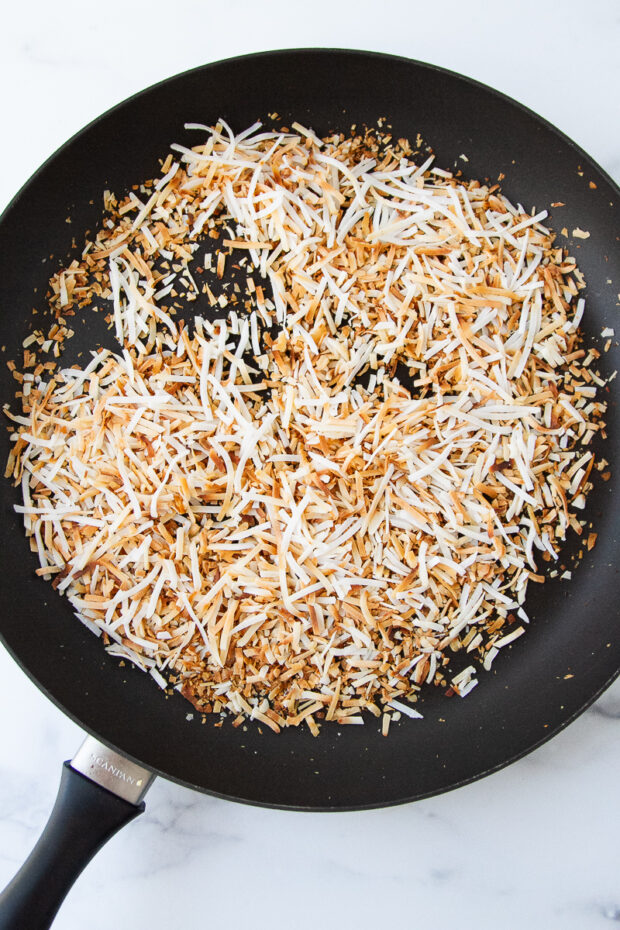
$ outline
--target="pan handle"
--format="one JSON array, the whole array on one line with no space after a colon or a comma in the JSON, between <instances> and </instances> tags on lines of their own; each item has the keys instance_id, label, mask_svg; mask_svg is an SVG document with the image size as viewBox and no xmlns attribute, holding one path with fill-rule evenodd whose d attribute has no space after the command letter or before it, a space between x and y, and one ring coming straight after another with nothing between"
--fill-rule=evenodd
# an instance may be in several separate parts
<instances>
[{"instance_id":1,"label":"pan handle","mask_svg":"<svg viewBox=\"0 0 620 930\"><path fill-rule=\"evenodd\" d=\"M92 738L88 738L72 761L64 763L59 789L55 804L48 821L32 852L20 870L0 896L0 930L47 930L51 925L62 902L76 879L97 851L123 826L145 810L142 799L155 776L126 759Z\"/></svg>"}]
</instances>

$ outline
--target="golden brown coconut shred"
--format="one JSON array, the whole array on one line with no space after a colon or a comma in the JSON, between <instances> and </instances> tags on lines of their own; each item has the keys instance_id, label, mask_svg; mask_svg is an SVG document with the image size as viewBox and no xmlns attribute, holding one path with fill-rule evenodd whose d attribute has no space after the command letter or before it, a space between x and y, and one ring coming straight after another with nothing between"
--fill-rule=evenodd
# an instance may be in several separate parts
<instances>
[{"instance_id":1,"label":"golden brown coconut shred","mask_svg":"<svg viewBox=\"0 0 620 930\"><path fill-rule=\"evenodd\" d=\"M364 710L382 718L382 733L401 712L418 717L412 705L424 683L464 696L475 686L477 664L489 670L496 654L524 632L527 582L543 580L537 564L556 561L570 526L577 530L595 462L590 442L603 425L595 351L581 349L577 329L584 307L578 270L537 216L512 205L496 186L458 179L427 161L416 165L406 143L359 136L322 139L295 123L291 131L263 131L259 124L236 137L221 121L192 149L174 146L159 179L135 188L122 202L105 192L106 220L80 257L50 281L50 303L62 326L78 305L111 306L119 353L99 349L85 367L26 374L7 474L22 486L24 523L43 576L70 600L79 618L105 640L109 652L151 672L161 687L174 684L201 712L232 712L237 724L250 717L276 730L305 721L315 735L321 719L360 725ZM227 257L247 273L246 287L214 295L209 285L196 283L191 263L223 278ZM197 320L191 331L175 320L175 310L205 292L217 319ZM448 660L460 650L477 661L452 674ZM48 342L40 332L24 348L33 353Z\"/></svg>"}]
</instances>

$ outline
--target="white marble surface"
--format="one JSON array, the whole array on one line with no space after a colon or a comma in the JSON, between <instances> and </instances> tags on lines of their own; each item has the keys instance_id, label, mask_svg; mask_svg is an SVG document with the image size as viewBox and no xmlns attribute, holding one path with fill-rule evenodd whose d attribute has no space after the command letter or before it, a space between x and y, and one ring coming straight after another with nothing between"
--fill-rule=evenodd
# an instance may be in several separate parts
<instances>
[{"instance_id":1,"label":"white marble surface","mask_svg":"<svg viewBox=\"0 0 620 930\"><path fill-rule=\"evenodd\" d=\"M543 748L493 777L439 798L395 809L355 814L313 815L266 811L211 799L161 781L149 793L146 814L111 841L79 880L54 925L59 930L157 930L172 926L189 926L334 928L457 926L466 930L596 930L620 921L618 769L620 765L620 684L616 684L585 715ZM307 45L373 48L434 62L492 84L542 113L587 149L616 179L620 179L620 128L618 106L620 83L620 8L615 0L569 0L562 4L531 0L509 5L445 0L439 7L412 0L319 0L298 6L293 0L233 0L217 5L198 0L86 3L33 0L4 7L0 32L1 208L47 155L97 113L152 82L207 61L261 49ZM0 649L0 887L30 850L53 802L61 761L72 755L81 738L79 729L46 701Z\"/></svg>"}]
</instances>

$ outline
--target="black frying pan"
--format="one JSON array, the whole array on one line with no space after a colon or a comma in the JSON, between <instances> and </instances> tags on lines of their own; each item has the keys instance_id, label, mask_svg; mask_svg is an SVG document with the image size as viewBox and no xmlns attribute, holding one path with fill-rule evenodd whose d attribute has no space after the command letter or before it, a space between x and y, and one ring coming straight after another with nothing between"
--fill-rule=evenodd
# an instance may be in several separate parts
<instances>
[{"instance_id":1,"label":"black frying pan","mask_svg":"<svg viewBox=\"0 0 620 930\"><path fill-rule=\"evenodd\" d=\"M179 695L167 699L150 678L105 655L100 642L75 620L69 604L32 573L35 565L13 507L18 495L5 480L2 485L0 632L6 646L25 671L56 705L103 743L155 773L217 796L267 806L304 810L348 810L397 804L442 792L486 775L527 753L559 731L594 700L619 672L617 534L620 511L618 404L614 381L609 396L607 458L611 463L611 480L597 482L586 511L600 537L571 580L532 585L526 607L533 620L527 634L503 653L465 701L431 689L421 700L422 720L401 720L384 739L375 720L362 727L324 726L318 739L297 728L277 735L251 724L240 729L185 719L191 708ZM222 115L237 131L276 111L284 124L298 119L322 134L387 117L396 136L422 137L434 148L439 166L461 168L468 177L497 179L502 173L504 193L527 208L550 209L552 226L590 230L589 239L567 240L587 278L586 340L595 345L603 327L617 325L620 268L618 188L585 153L540 117L491 89L445 70L399 58L361 52L315 50L273 52L220 62L177 76L133 97L95 121L57 152L19 193L0 220L0 340L6 359L17 358L32 323L31 306L43 307L47 279L99 219L103 188L119 192L155 173L171 142L196 143L182 128L185 121L213 123ZM48 927L68 885L95 850L122 823L139 813L137 788L124 802L67 766L53 821L25 868L0 900L0 928ZM74 354L110 339L100 315L85 310L69 351ZM93 765L113 781L141 780L114 757L108 765L103 748ZM11 401L16 383L0 364L1 402ZM600 360L603 372L620 368L616 345ZM0 459L6 459L9 439L2 429Z\"/></svg>"}]
</instances>

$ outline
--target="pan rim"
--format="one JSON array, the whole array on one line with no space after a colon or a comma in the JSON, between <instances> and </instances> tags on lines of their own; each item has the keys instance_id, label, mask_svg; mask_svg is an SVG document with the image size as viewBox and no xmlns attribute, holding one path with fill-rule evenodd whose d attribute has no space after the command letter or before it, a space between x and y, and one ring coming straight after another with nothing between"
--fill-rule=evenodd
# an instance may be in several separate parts
<instances>
[{"instance_id":1,"label":"pan rim","mask_svg":"<svg viewBox=\"0 0 620 930\"><path fill-rule=\"evenodd\" d=\"M620 198L620 188L614 180L583 148L547 119L508 95L484 83L452 70L427 62L398 55L368 50L326 47L304 47L267 50L217 60L171 75L140 90L110 107L83 126L46 158L44 162L34 171L10 200L0 215L0 225L4 222L27 190L44 171L64 152L83 137L94 127L144 95L184 77L208 72L221 66L249 60L275 62L279 57L295 55L306 56L331 54L358 58L398 62L447 77L479 90L520 111L551 133L581 159L598 178L607 183L615 196ZM554 725L538 740L496 764L468 777L457 780L447 786L401 798L350 805L311 805L275 803L225 794L170 774L162 769L148 765L103 737L76 713L68 709L42 684L6 640L1 630L0 640L9 654L42 694L82 729L133 761L167 780L217 798L272 809L311 812L347 812L377 809L405 804L439 795L482 779L528 755L564 729L592 705L620 674L620 667L570 715Z\"/></svg>"},{"instance_id":2,"label":"pan rim","mask_svg":"<svg viewBox=\"0 0 620 930\"><path fill-rule=\"evenodd\" d=\"M145 763L106 738L80 719L76 714L65 708L47 688L41 684L6 642L1 632L0 641L3 647L41 694L74 723L87 733L133 763L151 772L157 777L175 784L221 800L260 808L302 813L348 813L386 809L425 800L452 792L486 778L508 767L534 752L564 730L592 706L596 701L620 676L620 667L615 671L583 705L534 743L505 760L472 776L457 780L448 786L398 799L349 805L309 805L276 803L231 795L198 785Z\"/></svg>"},{"instance_id":3,"label":"pan rim","mask_svg":"<svg viewBox=\"0 0 620 930\"><path fill-rule=\"evenodd\" d=\"M178 72L145 87L114 104L85 124L50 154L25 181L11 198L0 214L0 224L29 186L57 157L96 125L143 95L176 80L226 64L232 64L238 61L256 60L294 54L306 55L326 53L352 55L368 58L398 61L457 79L471 86L482 90L515 107L555 134L560 140L567 144L577 153L610 185L616 196L620 197L620 186L598 162L576 142L553 123L513 97L483 82L448 68L405 56L355 48L309 46L267 50L219 59Z\"/></svg>"}]
</instances>

